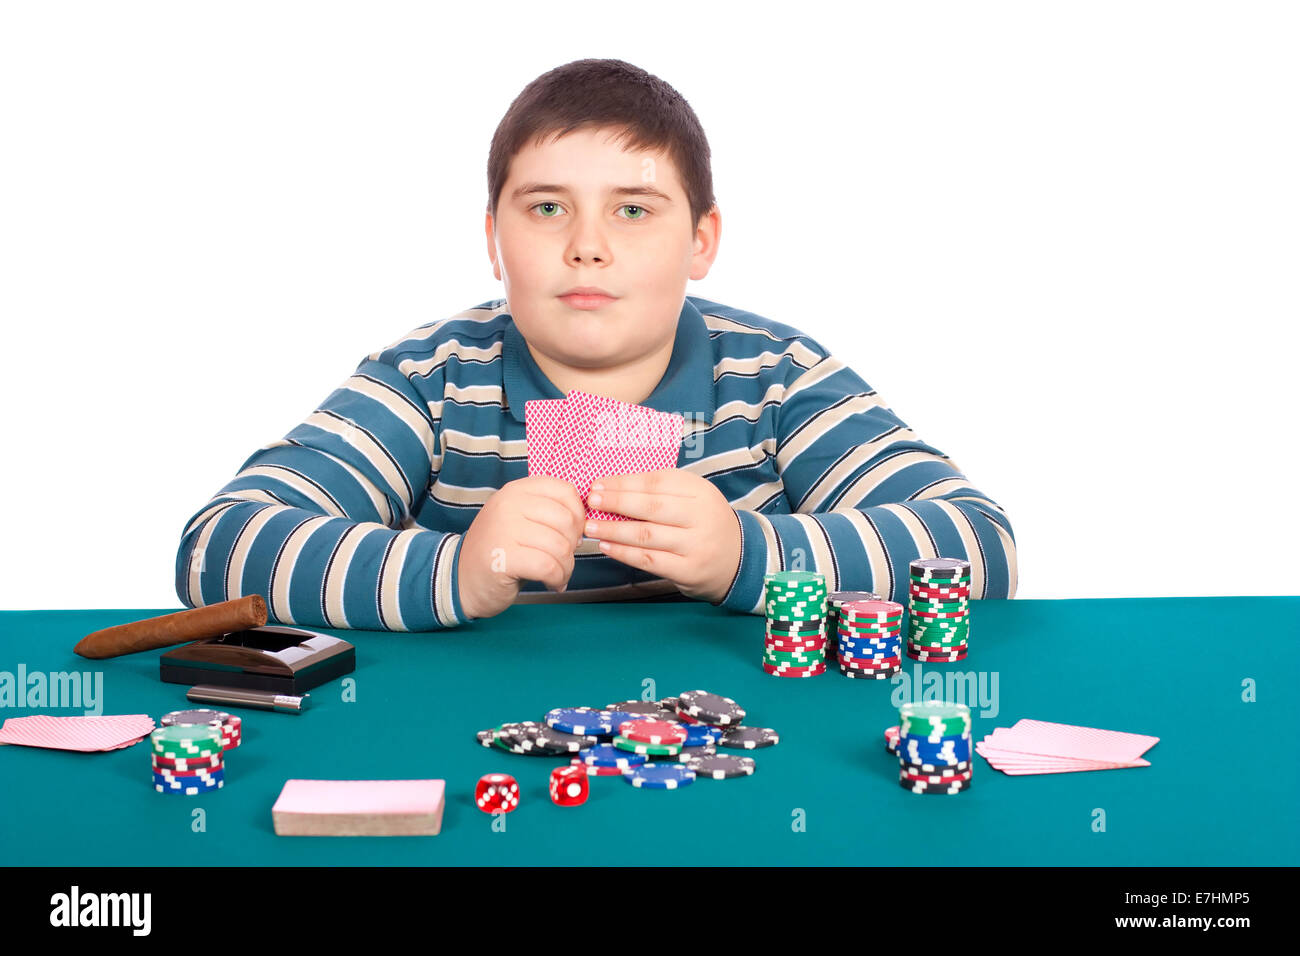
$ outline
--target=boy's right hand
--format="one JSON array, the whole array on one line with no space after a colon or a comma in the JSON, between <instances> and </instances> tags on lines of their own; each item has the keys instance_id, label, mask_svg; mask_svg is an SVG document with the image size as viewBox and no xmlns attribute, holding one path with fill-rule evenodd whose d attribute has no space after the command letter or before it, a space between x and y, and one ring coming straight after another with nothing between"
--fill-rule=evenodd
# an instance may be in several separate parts
<instances>
[{"instance_id":1,"label":"boy's right hand","mask_svg":"<svg viewBox=\"0 0 1300 956\"><path fill-rule=\"evenodd\" d=\"M463 612L470 618L492 617L511 605L519 592L521 580L538 580L555 592L565 588L574 568L574 553L583 538L586 510L573 485L555 477L540 475L509 481L489 497L465 533L457 565L459 595Z\"/></svg>"}]
</instances>

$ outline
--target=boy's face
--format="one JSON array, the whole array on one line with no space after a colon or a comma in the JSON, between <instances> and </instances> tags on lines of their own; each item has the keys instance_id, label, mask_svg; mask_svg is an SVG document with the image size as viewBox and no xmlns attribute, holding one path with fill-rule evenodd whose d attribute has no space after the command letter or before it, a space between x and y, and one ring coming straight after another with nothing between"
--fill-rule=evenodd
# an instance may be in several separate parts
<instances>
[{"instance_id":1,"label":"boy's face","mask_svg":"<svg viewBox=\"0 0 1300 956\"><path fill-rule=\"evenodd\" d=\"M716 256L721 220L716 208L693 225L687 196L673 164L666 154L623 150L608 129L580 129L538 147L529 142L514 158L498 201L496 222L488 212L486 223L488 249L496 277L504 283L512 318L540 363L576 370L629 368L658 355L667 366L688 279L703 279ZM613 298L589 304L563 297L572 287L597 286Z\"/></svg>"}]
</instances>

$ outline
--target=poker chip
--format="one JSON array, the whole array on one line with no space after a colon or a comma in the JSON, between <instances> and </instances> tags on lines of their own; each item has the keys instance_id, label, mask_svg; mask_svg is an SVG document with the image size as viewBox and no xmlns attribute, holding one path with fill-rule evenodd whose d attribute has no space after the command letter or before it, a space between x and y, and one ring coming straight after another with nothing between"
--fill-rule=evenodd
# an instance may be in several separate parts
<instances>
[{"instance_id":1,"label":"poker chip","mask_svg":"<svg viewBox=\"0 0 1300 956\"><path fill-rule=\"evenodd\" d=\"M183 772L202 769L208 770L223 767L223 754L218 753L196 757L169 758L156 754L151 754L151 762L153 767Z\"/></svg>"},{"instance_id":2,"label":"poker chip","mask_svg":"<svg viewBox=\"0 0 1300 956\"><path fill-rule=\"evenodd\" d=\"M671 720L676 716L673 712L664 710L657 702L649 701L629 700L606 706L606 711L634 716L639 715L649 715L659 719Z\"/></svg>"},{"instance_id":3,"label":"poker chip","mask_svg":"<svg viewBox=\"0 0 1300 956\"><path fill-rule=\"evenodd\" d=\"M660 763L650 762L641 766L624 771L623 779L635 787L645 789L679 789L694 782L697 774L683 763Z\"/></svg>"},{"instance_id":4,"label":"poker chip","mask_svg":"<svg viewBox=\"0 0 1300 956\"><path fill-rule=\"evenodd\" d=\"M189 795L197 795L214 791L224 787L224 780L219 780L213 785L199 785L187 786L178 788L161 783L155 782L154 787L156 792Z\"/></svg>"},{"instance_id":5,"label":"poker chip","mask_svg":"<svg viewBox=\"0 0 1300 956\"><path fill-rule=\"evenodd\" d=\"M628 768L624 767L613 767L590 765L584 764L575 757L571 764L585 767L586 773L590 776L622 776Z\"/></svg>"},{"instance_id":6,"label":"poker chip","mask_svg":"<svg viewBox=\"0 0 1300 956\"><path fill-rule=\"evenodd\" d=\"M903 758L898 763L898 772L909 774L961 774L970 773L971 765L970 760L960 760L949 763L914 763Z\"/></svg>"},{"instance_id":7,"label":"poker chip","mask_svg":"<svg viewBox=\"0 0 1300 956\"><path fill-rule=\"evenodd\" d=\"M716 744L722 737L724 730L707 724L695 724L679 723L686 731L685 747L698 747Z\"/></svg>"},{"instance_id":8,"label":"poker chip","mask_svg":"<svg viewBox=\"0 0 1300 956\"><path fill-rule=\"evenodd\" d=\"M675 756L676 761L685 763L690 758L707 756L711 756L717 753L716 745L710 744L709 745L691 746L684 746Z\"/></svg>"},{"instance_id":9,"label":"poker chip","mask_svg":"<svg viewBox=\"0 0 1300 956\"><path fill-rule=\"evenodd\" d=\"M154 754L174 759L179 758L205 756L220 753L224 750L220 730L214 727L202 725L185 726L159 727L152 731L150 735L151 750Z\"/></svg>"},{"instance_id":10,"label":"poker chip","mask_svg":"<svg viewBox=\"0 0 1300 956\"><path fill-rule=\"evenodd\" d=\"M688 759L682 761L687 768L694 772L697 776L719 780L752 775L756 768L756 762L753 758L733 755L715 755Z\"/></svg>"},{"instance_id":11,"label":"poker chip","mask_svg":"<svg viewBox=\"0 0 1300 956\"><path fill-rule=\"evenodd\" d=\"M874 679L878 680L889 679L900 673L900 668L896 667L874 670L863 670L851 668L846 665L840 665L840 671L842 675L853 678L866 679Z\"/></svg>"},{"instance_id":12,"label":"poker chip","mask_svg":"<svg viewBox=\"0 0 1300 956\"><path fill-rule=\"evenodd\" d=\"M754 749L772 746L778 743L780 739L777 732L769 728L740 726L727 731L719 742L719 746L731 749Z\"/></svg>"},{"instance_id":13,"label":"poker chip","mask_svg":"<svg viewBox=\"0 0 1300 956\"><path fill-rule=\"evenodd\" d=\"M761 665L766 673L776 676L802 678L813 677L825 673L826 669L825 663L803 668L776 666L765 662Z\"/></svg>"},{"instance_id":14,"label":"poker chip","mask_svg":"<svg viewBox=\"0 0 1300 956\"><path fill-rule=\"evenodd\" d=\"M675 697L668 697L657 701L656 705L663 711L670 714L676 713L679 698Z\"/></svg>"},{"instance_id":15,"label":"poker chip","mask_svg":"<svg viewBox=\"0 0 1300 956\"><path fill-rule=\"evenodd\" d=\"M613 722L609 711L583 707L575 708L557 708L547 712L543 719L547 726L572 735L583 736L609 736L615 734L617 725Z\"/></svg>"},{"instance_id":16,"label":"poker chip","mask_svg":"<svg viewBox=\"0 0 1300 956\"><path fill-rule=\"evenodd\" d=\"M645 763L647 759L646 755L626 751L615 747L611 744L599 744L580 751L575 759L588 765L609 768L625 768Z\"/></svg>"},{"instance_id":17,"label":"poker chip","mask_svg":"<svg viewBox=\"0 0 1300 956\"><path fill-rule=\"evenodd\" d=\"M716 726L739 725L747 713L734 700L702 690L686 691L679 696L679 713Z\"/></svg>"},{"instance_id":18,"label":"poker chip","mask_svg":"<svg viewBox=\"0 0 1300 956\"><path fill-rule=\"evenodd\" d=\"M915 702L903 704L899 709L901 733L908 736L922 736L937 737L969 733L971 729L971 720L969 707L965 705L945 702Z\"/></svg>"},{"instance_id":19,"label":"poker chip","mask_svg":"<svg viewBox=\"0 0 1300 956\"><path fill-rule=\"evenodd\" d=\"M945 794L949 795L963 792L971 788L972 783L970 779L949 784L931 784L920 781L909 781L901 778L899 782L902 788L918 794Z\"/></svg>"},{"instance_id":20,"label":"poker chip","mask_svg":"<svg viewBox=\"0 0 1300 956\"><path fill-rule=\"evenodd\" d=\"M620 735L614 737L612 743L615 748L632 753L654 756L675 756L683 749L680 743L653 744L629 739Z\"/></svg>"},{"instance_id":21,"label":"poker chip","mask_svg":"<svg viewBox=\"0 0 1300 956\"><path fill-rule=\"evenodd\" d=\"M242 734L242 721L240 717L224 712L206 708L174 711L164 715L158 720L161 727L206 727L215 729L219 732L223 750L233 749L240 746Z\"/></svg>"},{"instance_id":22,"label":"poker chip","mask_svg":"<svg viewBox=\"0 0 1300 956\"><path fill-rule=\"evenodd\" d=\"M558 756L576 752L582 749L596 745L599 741L595 736L573 735L534 721L525 721L504 724L496 731L497 737L496 744L509 752L538 756Z\"/></svg>"},{"instance_id":23,"label":"poker chip","mask_svg":"<svg viewBox=\"0 0 1300 956\"><path fill-rule=\"evenodd\" d=\"M899 745L899 727L896 726L885 729L884 736L886 744L886 750L892 754L896 753Z\"/></svg>"},{"instance_id":24,"label":"poker chip","mask_svg":"<svg viewBox=\"0 0 1300 956\"><path fill-rule=\"evenodd\" d=\"M627 740L651 744L671 744L684 745L688 738L688 730L677 722L663 721L651 719L633 719L619 725L618 734Z\"/></svg>"}]
</instances>

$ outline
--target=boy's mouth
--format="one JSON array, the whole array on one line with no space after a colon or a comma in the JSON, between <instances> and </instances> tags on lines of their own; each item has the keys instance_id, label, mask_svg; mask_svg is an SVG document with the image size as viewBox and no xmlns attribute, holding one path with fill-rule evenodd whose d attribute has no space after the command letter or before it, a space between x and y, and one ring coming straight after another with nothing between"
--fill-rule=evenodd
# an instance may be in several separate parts
<instances>
[{"instance_id":1,"label":"boy's mouth","mask_svg":"<svg viewBox=\"0 0 1300 956\"><path fill-rule=\"evenodd\" d=\"M576 287L560 295L560 299L572 308L583 310L594 310L613 302L616 298L605 291L596 287Z\"/></svg>"}]
</instances>

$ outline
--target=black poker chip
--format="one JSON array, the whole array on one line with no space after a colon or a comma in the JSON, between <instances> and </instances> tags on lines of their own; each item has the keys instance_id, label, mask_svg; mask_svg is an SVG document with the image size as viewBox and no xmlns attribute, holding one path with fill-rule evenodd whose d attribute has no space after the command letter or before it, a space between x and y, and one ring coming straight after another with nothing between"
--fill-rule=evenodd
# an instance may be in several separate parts
<instances>
[{"instance_id":1,"label":"black poker chip","mask_svg":"<svg viewBox=\"0 0 1300 956\"><path fill-rule=\"evenodd\" d=\"M686 762L689 758L696 757L703 757L716 755L717 750L715 745L699 745L701 746L685 747L672 758L678 762Z\"/></svg>"},{"instance_id":2,"label":"black poker chip","mask_svg":"<svg viewBox=\"0 0 1300 956\"><path fill-rule=\"evenodd\" d=\"M672 720L676 718L676 712L664 710L657 702L651 701L630 700L608 705L605 709L609 711L613 711L630 714L653 716L657 719Z\"/></svg>"},{"instance_id":3,"label":"black poker chip","mask_svg":"<svg viewBox=\"0 0 1300 956\"><path fill-rule=\"evenodd\" d=\"M683 713L706 723L718 726L738 726L746 715L746 711L737 704L734 700L702 690L694 690L680 693L678 710Z\"/></svg>"},{"instance_id":4,"label":"black poker chip","mask_svg":"<svg viewBox=\"0 0 1300 956\"><path fill-rule=\"evenodd\" d=\"M693 770L698 776L707 777L717 780L752 775L756 768L756 762L753 758L733 755L721 754L688 759L684 761L689 769Z\"/></svg>"},{"instance_id":5,"label":"black poker chip","mask_svg":"<svg viewBox=\"0 0 1300 956\"><path fill-rule=\"evenodd\" d=\"M719 742L720 747L732 749L756 749L772 746L780 742L779 734L774 730L767 728L740 726L726 730Z\"/></svg>"},{"instance_id":6,"label":"black poker chip","mask_svg":"<svg viewBox=\"0 0 1300 956\"><path fill-rule=\"evenodd\" d=\"M550 727L543 723L531 721L503 724L497 732L498 745L514 753L536 756L557 756L572 753L599 743L595 737L568 734Z\"/></svg>"}]
</instances>

